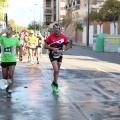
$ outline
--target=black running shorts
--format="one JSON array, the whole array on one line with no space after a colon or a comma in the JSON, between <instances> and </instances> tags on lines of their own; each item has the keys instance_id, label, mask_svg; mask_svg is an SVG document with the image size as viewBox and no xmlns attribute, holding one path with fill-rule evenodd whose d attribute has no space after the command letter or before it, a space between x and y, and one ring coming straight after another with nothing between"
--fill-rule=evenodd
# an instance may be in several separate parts
<instances>
[{"instance_id":1,"label":"black running shorts","mask_svg":"<svg viewBox=\"0 0 120 120\"><path fill-rule=\"evenodd\" d=\"M63 56L61 55L60 57L56 58L54 56L50 50L49 57L51 62L56 61L60 63L62 63L62 60Z\"/></svg>"},{"instance_id":2,"label":"black running shorts","mask_svg":"<svg viewBox=\"0 0 120 120\"><path fill-rule=\"evenodd\" d=\"M16 65L16 62L1 62L1 67L4 68L11 66Z\"/></svg>"}]
</instances>

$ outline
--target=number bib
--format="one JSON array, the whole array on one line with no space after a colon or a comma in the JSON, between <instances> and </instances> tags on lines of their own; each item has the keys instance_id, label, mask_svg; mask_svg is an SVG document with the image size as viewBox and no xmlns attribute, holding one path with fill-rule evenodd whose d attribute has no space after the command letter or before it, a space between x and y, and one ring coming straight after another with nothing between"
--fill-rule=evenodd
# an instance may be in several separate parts
<instances>
[{"instance_id":1,"label":"number bib","mask_svg":"<svg viewBox=\"0 0 120 120\"><path fill-rule=\"evenodd\" d=\"M8 46L5 46L4 49L4 53L7 54L11 54L12 52L12 47Z\"/></svg>"},{"instance_id":2,"label":"number bib","mask_svg":"<svg viewBox=\"0 0 120 120\"><path fill-rule=\"evenodd\" d=\"M60 58L61 55L56 52L53 52L52 50L52 54L53 58Z\"/></svg>"}]
</instances>

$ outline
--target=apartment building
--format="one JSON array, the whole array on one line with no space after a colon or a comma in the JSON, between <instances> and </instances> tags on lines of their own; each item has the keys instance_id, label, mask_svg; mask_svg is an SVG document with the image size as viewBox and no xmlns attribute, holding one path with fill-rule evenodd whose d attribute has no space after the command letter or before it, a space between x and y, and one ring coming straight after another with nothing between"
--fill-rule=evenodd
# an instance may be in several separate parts
<instances>
[{"instance_id":1,"label":"apartment building","mask_svg":"<svg viewBox=\"0 0 120 120\"><path fill-rule=\"evenodd\" d=\"M72 18L73 22L75 20L82 20L83 21L85 16L87 15L87 10L88 10L87 6L88 4L88 0L65 0L66 5L65 6L65 11L67 15L68 13L68 17L71 18ZM93 1L95 0L90 0L90 5Z\"/></svg>"},{"instance_id":2,"label":"apartment building","mask_svg":"<svg viewBox=\"0 0 120 120\"><path fill-rule=\"evenodd\" d=\"M44 0L43 3L44 12L43 21L46 25L49 25L54 22L59 22L62 18L63 20L63 18L65 15L65 9L64 8L65 4L65 0Z\"/></svg>"}]
</instances>

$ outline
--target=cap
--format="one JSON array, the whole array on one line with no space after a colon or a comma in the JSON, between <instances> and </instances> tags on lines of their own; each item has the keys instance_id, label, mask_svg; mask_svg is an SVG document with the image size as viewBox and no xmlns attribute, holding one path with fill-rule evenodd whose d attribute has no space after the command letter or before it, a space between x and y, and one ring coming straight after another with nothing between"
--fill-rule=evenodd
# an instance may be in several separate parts
<instances>
[{"instance_id":1,"label":"cap","mask_svg":"<svg viewBox=\"0 0 120 120\"><path fill-rule=\"evenodd\" d=\"M61 26L58 24L54 24L53 27L54 30L56 28L61 29Z\"/></svg>"}]
</instances>

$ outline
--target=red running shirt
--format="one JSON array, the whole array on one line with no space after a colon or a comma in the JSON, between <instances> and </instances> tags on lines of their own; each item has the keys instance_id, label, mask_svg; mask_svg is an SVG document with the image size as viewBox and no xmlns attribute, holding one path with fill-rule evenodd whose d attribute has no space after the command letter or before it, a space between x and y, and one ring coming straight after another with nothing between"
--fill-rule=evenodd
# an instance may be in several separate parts
<instances>
[{"instance_id":1,"label":"red running shirt","mask_svg":"<svg viewBox=\"0 0 120 120\"><path fill-rule=\"evenodd\" d=\"M62 46L68 44L68 39L62 34L58 35L60 36L54 36L56 35L52 34L46 39L46 43L50 45L50 46L55 48L64 47Z\"/></svg>"}]
</instances>

